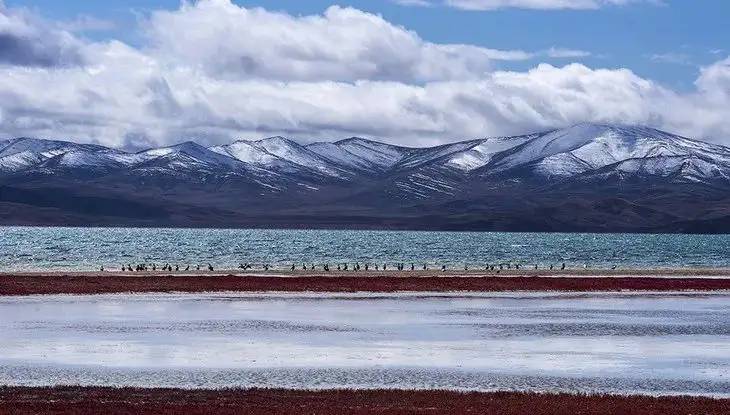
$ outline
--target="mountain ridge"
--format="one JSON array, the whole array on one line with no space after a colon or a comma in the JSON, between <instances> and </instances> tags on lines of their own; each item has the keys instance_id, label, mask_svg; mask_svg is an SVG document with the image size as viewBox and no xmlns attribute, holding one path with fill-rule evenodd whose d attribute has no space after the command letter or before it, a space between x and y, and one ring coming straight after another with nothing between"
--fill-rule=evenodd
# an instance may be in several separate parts
<instances>
[{"instance_id":1,"label":"mountain ridge","mask_svg":"<svg viewBox=\"0 0 730 415\"><path fill-rule=\"evenodd\" d=\"M694 224L706 231L708 223L730 223L730 178L730 148L676 135L644 126L586 123L525 135L473 139L431 147L404 147L358 137L305 144L280 136L254 140L235 140L228 144L206 147L191 141L132 153L93 144L26 138L0 140L0 224L152 224L142 208L135 208L136 218L87 208L82 215L72 209L74 200L116 200L150 206L154 223L166 226L251 226L354 227L488 230L692 231Z\"/></svg>"}]
</instances>

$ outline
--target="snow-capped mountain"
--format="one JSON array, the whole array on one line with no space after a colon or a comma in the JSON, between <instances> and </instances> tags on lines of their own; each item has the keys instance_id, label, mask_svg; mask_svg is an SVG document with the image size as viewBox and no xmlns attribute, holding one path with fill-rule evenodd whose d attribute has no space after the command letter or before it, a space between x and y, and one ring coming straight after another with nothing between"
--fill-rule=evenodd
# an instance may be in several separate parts
<instances>
[{"instance_id":1,"label":"snow-capped mountain","mask_svg":"<svg viewBox=\"0 0 730 415\"><path fill-rule=\"evenodd\" d=\"M83 144L54 140L46 140L31 138L18 138L9 140L0 141L0 173L11 173L36 168L99 168L122 167L127 164L126 153L116 150L97 145Z\"/></svg>"},{"instance_id":2,"label":"snow-capped mountain","mask_svg":"<svg viewBox=\"0 0 730 415\"><path fill-rule=\"evenodd\" d=\"M192 141L188 141L183 143L172 146L147 150L131 156L136 162L132 167L136 169L158 169L184 171L182 170L211 172L220 171L237 171L243 168L243 164L233 158L213 151Z\"/></svg>"},{"instance_id":3,"label":"snow-capped mountain","mask_svg":"<svg viewBox=\"0 0 730 415\"><path fill-rule=\"evenodd\" d=\"M542 133L511 137L497 137L466 141L429 148L406 148L359 138L352 138L334 142L320 142L304 145L281 136L252 141L239 140L227 145L207 148L191 141L167 147L151 149L137 153L128 153L100 146L59 141L24 138L0 141L0 172L7 174L40 169L69 168L171 172L182 171L226 174L267 171L280 176L300 176L315 175L337 179L352 179L360 175L423 174L423 170L436 171L467 179L475 175L481 177L519 175L523 177L527 172L536 177L556 180L583 175L615 173L614 177L640 174L665 178L678 176L692 181L730 179L730 148L688 139L647 127L594 124L580 124L568 128Z\"/></svg>"},{"instance_id":4,"label":"snow-capped mountain","mask_svg":"<svg viewBox=\"0 0 730 415\"><path fill-rule=\"evenodd\" d=\"M730 148L639 126L579 124L567 128L521 136L484 138L425 148L404 147L355 137L333 142L317 142L303 145L285 137L235 141L229 144L207 148L192 141L133 153L95 145L29 138L0 140L0 212L11 212L19 205L38 203L44 208L36 215L46 215L53 203L49 195L72 198L79 192L104 195L109 199L100 206L114 206L113 200L142 196L155 212L174 211L174 220L184 224L210 224L214 217L222 227L231 220L254 225L264 222L283 226L302 226L312 220L330 226L369 225L369 218L420 227L418 218L426 215L447 228L522 229L591 229L593 223L603 226L642 226L646 230L669 225L665 222L692 223L707 217L714 232L717 218L727 215L730 228ZM74 208L73 199L58 204L60 210ZM581 214L587 218L574 227L572 215ZM18 208L18 217L25 217L33 212ZM35 195L35 189L60 189ZM73 211L60 217L75 217Z\"/></svg>"},{"instance_id":5,"label":"snow-capped mountain","mask_svg":"<svg viewBox=\"0 0 730 415\"><path fill-rule=\"evenodd\" d=\"M349 172L344 170L303 146L292 140L277 136L255 141L240 140L228 145L211 147L212 151L231 157L245 163L287 174L315 174L340 178L346 178Z\"/></svg>"},{"instance_id":6,"label":"snow-capped mountain","mask_svg":"<svg viewBox=\"0 0 730 415\"><path fill-rule=\"evenodd\" d=\"M535 137L509 151L501 153L483 171L487 174L502 173L513 169L527 168L537 175L548 178L572 177L584 174L605 173L610 170L627 174L691 180L730 179L730 148L688 139L650 128L637 126L619 126L599 124L580 124Z\"/></svg>"},{"instance_id":7,"label":"snow-capped mountain","mask_svg":"<svg viewBox=\"0 0 730 415\"><path fill-rule=\"evenodd\" d=\"M308 149L318 154L329 161L343 168L350 169L361 172L374 173L381 173L393 168L409 154L417 150L378 142L356 137L354 137L332 143L326 142L315 143L307 145Z\"/></svg>"}]
</instances>

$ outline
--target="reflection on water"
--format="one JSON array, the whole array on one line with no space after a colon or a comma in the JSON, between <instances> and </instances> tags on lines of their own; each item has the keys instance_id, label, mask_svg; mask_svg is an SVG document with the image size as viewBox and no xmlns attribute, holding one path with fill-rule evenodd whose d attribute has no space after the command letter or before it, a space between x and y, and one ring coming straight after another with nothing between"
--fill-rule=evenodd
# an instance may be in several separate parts
<instances>
[{"instance_id":1,"label":"reflection on water","mask_svg":"<svg viewBox=\"0 0 730 415\"><path fill-rule=\"evenodd\" d=\"M685 267L700 266L723 267L730 266L730 235L544 234L531 233L370 231L298 230L74 228L48 228L0 227L0 271L23 270L98 270L102 264L109 268L129 263L146 262L189 264L212 264L218 268L234 268L242 262L267 263L286 270L291 264L335 262L415 263L418 267L427 262L433 267L442 264L460 268L467 264L474 266L499 262L520 262L525 265L567 262L572 265L609 268L614 265L625 267Z\"/></svg>"},{"instance_id":2,"label":"reflection on water","mask_svg":"<svg viewBox=\"0 0 730 415\"><path fill-rule=\"evenodd\" d=\"M507 389L708 394L730 397L730 293L661 294L476 294L465 295L369 294L333 295L318 294L162 295L42 296L0 299L0 383L35 385L61 383L203 387L253 386L308 387L432 387L488 390Z\"/></svg>"}]
</instances>

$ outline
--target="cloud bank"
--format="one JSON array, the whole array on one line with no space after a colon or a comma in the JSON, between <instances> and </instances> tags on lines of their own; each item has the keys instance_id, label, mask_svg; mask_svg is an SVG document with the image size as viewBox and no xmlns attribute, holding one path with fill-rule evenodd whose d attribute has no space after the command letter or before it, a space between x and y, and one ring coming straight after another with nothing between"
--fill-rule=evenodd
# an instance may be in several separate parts
<instances>
[{"instance_id":1,"label":"cloud bank","mask_svg":"<svg viewBox=\"0 0 730 415\"><path fill-rule=\"evenodd\" d=\"M0 136L33 136L77 140L127 148L137 148L196 139L201 145L280 134L304 140L337 139L355 135L376 138L404 145L431 145L460 139L531 132L587 121L645 124L692 136L730 144L730 57L702 69L693 91L681 94L625 69L590 68L577 62L557 67L543 62L524 72L498 70L499 61L532 59L538 56L580 58L584 52L556 47L544 52L504 51L466 45L428 43L416 33L354 8L330 7L322 15L298 16L240 7L227 0L205 0L183 4L179 9L154 11L141 25L145 41L137 48L116 40L96 42L81 39L58 25L19 10L0 9L0 40L0 57Z\"/></svg>"}]
</instances>

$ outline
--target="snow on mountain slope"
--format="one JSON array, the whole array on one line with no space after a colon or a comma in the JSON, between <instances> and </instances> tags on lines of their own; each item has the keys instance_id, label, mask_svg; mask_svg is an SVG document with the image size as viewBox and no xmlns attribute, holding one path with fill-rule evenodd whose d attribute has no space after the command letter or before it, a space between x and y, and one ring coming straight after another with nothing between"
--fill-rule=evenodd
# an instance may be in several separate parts
<instances>
[{"instance_id":1,"label":"snow on mountain slope","mask_svg":"<svg viewBox=\"0 0 730 415\"><path fill-rule=\"evenodd\" d=\"M371 175L381 173L395 166L411 150L403 147L399 147L360 138L350 138L333 143L329 142L320 142L309 144L306 148L339 167L348 170Z\"/></svg>"},{"instance_id":2,"label":"snow on mountain slope","mask_svg":"<svg viewBox=\"0 0 730 415\"><path fill-rule=\"evenodd\" d=\"M495 157L496 161L486 166L485 173L500 172L522 166L531 166L534 172L543 177L568 177L593 171L630 160L654 158L668 162L664 170L657 170L661 164L643 171L647 174L662 176L669 176L674 171L669 160L675 157L694 157L714 163L720 166L730 165L730 149L724 147L691 140L647 127L621 126L598 124L580 124L575 126L541 135L520 146Z\"/></svg>"},{"instance_id":3,"label":"snow on mountain slope","mask_svg":"<svg viewBox=\"0 0 730 415\"><path fill-rule=\"evenodd\" d=\"M342 165L354 167L359 165L363 169L375 172L381 172L390 169L403 160L406 155L410 153L412 149L387 144L356 137L338 141L334 143L318 143L310 144L308 147L322 156L327 159Z\"/></svg>"},{"instance_id":4,"label":"snow on mountain slope","mask_svg":"<svg viewBox=\"0 0 730 415\"><path fill-rule=\"evenodd\" d=\"M242 163L232 157L215 152L194 142L189 141L174 146L152 149L141 152L134 155L136 163L134 167L138 169L165 169L195 171L209 171L213 170L226 171L235 171L243 168Z\"/></svg>"},{"instance_id":5,"label":"snow on mountain slope","mask_svg":"<svg viewBox=\"0 0 730 415\"><path fill-rule=\"evenodd\" d=\"M4 156L0 156L0 171L5 172L18 172L38 165L48 158L41 155L41 154L30 151L20 151L22 152L17 152Z\"/></svg>"},{"instance_id":6,"label":"snow on mountain slope","mask_svg":"<svg viewBox=\"0 0 730 415\"><path fill-rule=\"evenodd\" d=\"M694 155L684 156L659 156L640 159L631 159L621 162L614 167L613 170L620 173L624 176L656 176L672 178L676 181L703 182L707 180L730 180L730 164L720 165L714 160L710 160Z\"/></svg>"},{"instance_id":7,"label":"snow on mountain slope","mask_svg":"<svg viewBox=\"0 0 730 415\"><path fill-rule=\"evenodd\" d=\"M325 175L340 178L345 178L349 176L348 172L333 164L325 158L303 146L291 140L278 136L250 142L251 146L281 159L312 170Z\"/></svg>"},{"instance_id":8,"label":"snow on mountain slope","mask_svg":"<svg viewBox=\"0 0 730 415\"><path fill-rule=\"evenodd\" d=\"M217 146L209 148L211 151L231 157L243 162L258 165L271 165L282 161L280 158L270 153L255 146L251 142L245 141L237 141L227 145Z\"/></svg>"},{"instance_id":9,"label":"snow on mountain slope","mask_svg":"<svg viewBox=\"0 0 730 415\"><path fill-rule=\"evenodd\" d=\"M446 156L467 150L477 145L482 141L478 140L473 140L475 141L458 142L434 147L413 149L413 151L398 164L398 169L404 169L415 168L432 162L435 160L440 159Z\"/></svg>"},{"instance_id":10,"label":"snow on mountain slope","mask_svg":"<svg viewBox=\"0 0 730 415\"><path fill-rule=\"evenodd\" d=\"M70 143L70 142L29 138L19 138L17 139L4 141L0 151L0 171L9 172L17 172L29 169L65 166L70 167L109 167L113 166L124 167L127 153L96 145Z\"/></svg>"},{"instance_id":11,"label":"snow on mountain slope","mask_svg":"<svg viewBox=\"0 0 730 415\"><path fill-rule=\"evenodd\" d=\"M352 181L358 177L382 177L401 190L424 198L432 194L452 195L474 176L470 172L478 171L481 180L495 174L534 177L548 180L582 176L608 180L637 176L655 176L680 181L730 180L730 148L685 138L646 127L597 124L580 124L564 129L523 136L490 138L461 142L428 148L406 148L359 138L352 138L332 143L315 143L304 146L283 137L276 137L255 141L237 141L227 145L207 148L193 142L152 149L132 154L96 145L80 144L61 141L22 138L0 141L0 175L39 171L50 173L79 169L87 171L120 171L144 175L184 173L185 177L219 175L223 177L243 177L279 190L299 186L317 188L333 179Z\"/></svg>"},{"instance_id":12,"label":"snow on mountain slope","mask_svg":"<svg viewBox=\"0 0 730 415\"><path fill-rule=\"evenodd\" d=\"M453 154L448 158L447 165L463 171L471 171L479 168L489 163L494 155L518 146L538 137L539 133L531 135L510 137L497 137L480 140L477 145L459 152Z\"/></svg>"},{"instance_id":13,"label":"snow on mountain slope","mask_svg":"<svg viewBox=\"0 0 730 415\"><path fill-rule=\"evenodd\" d=\"M39 167L48 169L61 167L71 169L75 168L88 169L119 169L131 166L134 162L134 156L124 153L119 153L112 150L91 152L77 149L76 148L45 160Z\"/></svg>"},{"instance_id":14,"label":"snow on mountain slope","mask_svg":"<svg viewBox=\"0 0 730 415\"><path fill-rule=\"evenodd\" d=\"M276 173L291 175L310 175L313 173L308 167L297 164L272 154L249 141L240 140L233 143L226 145L211 147L211 151L231 157L240 161L256 169L261 169Z\"/></svg>"}]
</instances>

